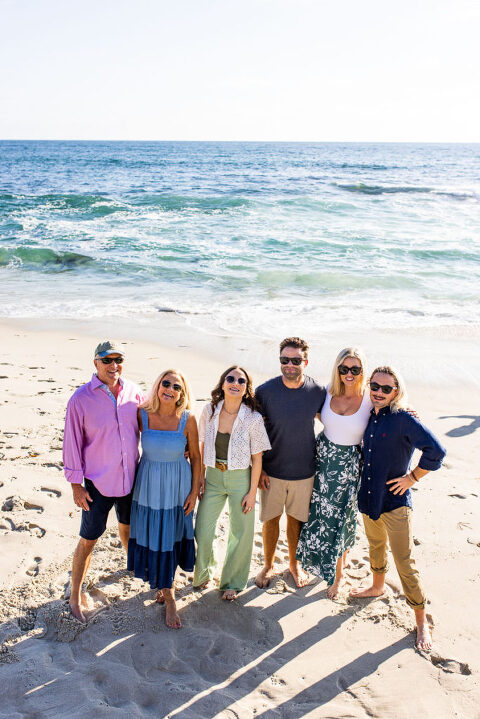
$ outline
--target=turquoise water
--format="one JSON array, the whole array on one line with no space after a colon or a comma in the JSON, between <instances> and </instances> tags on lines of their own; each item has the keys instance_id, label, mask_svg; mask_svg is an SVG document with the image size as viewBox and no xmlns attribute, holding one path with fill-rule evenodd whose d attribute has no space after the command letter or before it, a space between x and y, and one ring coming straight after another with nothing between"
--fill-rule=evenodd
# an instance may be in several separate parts
<instances>
[{"instance_id":1,"label":"turquoise water","mask_svg":"<svg viewBox=\"0 0 480 719\"><path fill-rule=\"evenodd\" d=\"M174 312L188 324L215 334L254 335L276 338L288 330L309 335L340 327L412 327L478 323L480 319L480 145L249 143L162 143L24 142L0 142L0 315L4 317L135 318L147 322L162 312Z\"/></svg>"}]
</instances>

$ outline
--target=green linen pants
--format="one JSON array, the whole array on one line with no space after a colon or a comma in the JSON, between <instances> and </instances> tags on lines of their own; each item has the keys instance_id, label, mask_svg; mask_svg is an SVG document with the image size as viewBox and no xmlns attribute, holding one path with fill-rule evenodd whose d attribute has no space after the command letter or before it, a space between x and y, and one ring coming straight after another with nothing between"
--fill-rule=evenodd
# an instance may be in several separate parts
<instances>
[{"instance_id":1,"label":"green linen pants","mask_svg":"<svg viewBox=\"0 0 480 719\"><path fill-rule=\"evenodd\" d=\"M198 506L195 528L195 536L197 543L197 552L193 583L195 587L201 585L213 578L216 566L213 548L216 532L216 524L228 498L229 520L229 529L227 550L221 575L219 589L223 591L230 589L239 591L245 588L248 578L253 546L255 510L243 514L241 501L250 488L250 468L239 470L227 470L223 472L215 468L207 467L204 495Z\"/></svg>"}]
</instances>

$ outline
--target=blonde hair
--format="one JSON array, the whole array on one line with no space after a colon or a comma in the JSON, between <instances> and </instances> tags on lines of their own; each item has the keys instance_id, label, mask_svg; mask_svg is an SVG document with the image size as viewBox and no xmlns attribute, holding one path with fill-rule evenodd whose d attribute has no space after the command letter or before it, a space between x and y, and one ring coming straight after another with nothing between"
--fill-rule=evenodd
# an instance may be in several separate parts
<instances>
[{"instance_id":1,"label":"blonde hair","mask_svg":"<svg viewBox=\"0 0 480 719\"><path fill-rule=\"evenodd\" d=\"M332 396L339 396L345 394L345 385L341 380L338 368L343 362L346 359L350 357L358 359L362 368L362 373L356 378L355 388L358 389L360 395L364 394L366 383L366 359L362 350L355 347L348 347L341 350L337 356L334 364L328 389Z\"/></svg>"},{"instance_id":2,"label":"blonde hair","mask_svg":"<svg viewBox=\"0 0 480 719\"><path fill-rule=\"evenodd\" d=\"M192 395L187 381L184 375L177 369L167 369L159 375L155 381L148 397L145 402L141 405L141 408L153 413L157 412L160 406L160 400L158 396L158 391L162 381L167 374L175 374L180 378L183 388L178 401L177 402L176 416L181 416L184 410L190 410L192 406Z\"/></svg>"},{"instance_id":3,"label":"blonde hair","mask_svg":"<svg viewBox=\"0 0 480 719\"><path fill-rule=\"evenodd\" d=\"M398 392L397 396L392 401L389 406L392 412L397 412L402 409L406 409L408 400L405 382L401 374L395 369L387 365L385 366L381 366L374 369L370 376L369 382L371 382L373 377L376 373L382 373L390 375L395 381Z\"/></svg>"}]
</instances>

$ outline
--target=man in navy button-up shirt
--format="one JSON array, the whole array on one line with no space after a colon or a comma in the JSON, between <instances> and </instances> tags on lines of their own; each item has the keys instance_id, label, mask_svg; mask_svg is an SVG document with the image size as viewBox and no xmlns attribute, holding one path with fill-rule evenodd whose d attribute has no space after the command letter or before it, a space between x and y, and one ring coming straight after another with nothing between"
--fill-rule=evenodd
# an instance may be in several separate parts
<instances>
[{"instance_id":1,"label":"man in navy button-up shirt","mask_svg":"<svg viewBox=\"0 0 480 719\"><path fill-rule=\"evenodd\" d=\"M364 462L358 499L359 508L363 515L365 528L370 548L370 563L373 576L373 584L365 590L353 590L352 595L358 597L380 596L384 590L385 576L388 569L387 554L388 538L407 602L415 611L417 627L417 646L422 649L431 649L431 637L425 614L425 597L412 554L413 544L411 510L412 506L410 488L422 477L430 471L439 469L445 454L445 450L431 432L417 419L403 409L406 399L405 387L401 376L390 367L378 367L372 374L370 380L370 396L373 406L372 413L363 440ZM422 453L417 467L413 470L408 470L415 449L419 449Z\"/></svg>"}]
</instances>

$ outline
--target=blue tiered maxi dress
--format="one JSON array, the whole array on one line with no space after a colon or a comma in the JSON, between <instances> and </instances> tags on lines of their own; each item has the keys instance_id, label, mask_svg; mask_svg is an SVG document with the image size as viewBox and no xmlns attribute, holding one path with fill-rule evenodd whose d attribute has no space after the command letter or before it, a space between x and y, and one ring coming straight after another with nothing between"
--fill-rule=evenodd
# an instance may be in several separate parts
<instances>
[{"instance_id":1,"label":"blue tiered maxi dress","mask_svg":"<svg viewBox=\"0 0 480 719\"><path fill-rule=\"evenodd\" d=\"M155 430L149 428L147 412L141 409L143 431L141 437L142 455L137 474L132 504L127 566L137 577L149 582L151 589L171 588L178 564L184 571L193 571L195 560L193 521L193 512L185 516L183 506L190 491L192 481L190 464L184 457L186 441L184 430L190 412L184 411L176 431Z\"/></svg>"}]
</instances>

